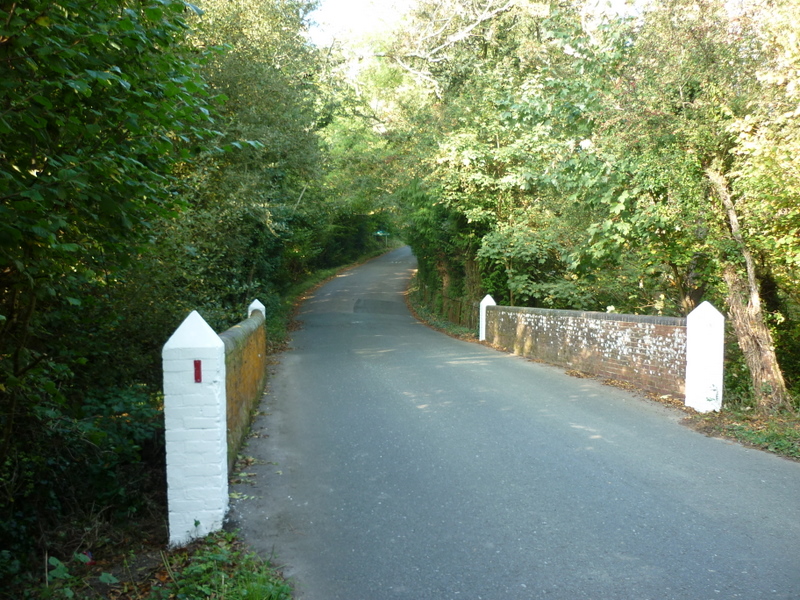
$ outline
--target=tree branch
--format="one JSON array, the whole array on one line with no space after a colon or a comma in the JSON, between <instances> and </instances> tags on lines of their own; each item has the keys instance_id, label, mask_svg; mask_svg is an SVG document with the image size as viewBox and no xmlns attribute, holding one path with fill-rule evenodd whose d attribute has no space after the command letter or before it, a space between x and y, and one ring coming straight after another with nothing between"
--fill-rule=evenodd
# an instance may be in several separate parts
<instances>
[{"instance_id":1,"label":"tree branch","mask_svg":"<svg viewBox=\"0 0 800 600\"><path fill-rule=\"evenodd\" d=\"M428 53L428 57L432 57L441 51L463 40L476 28L483 23L508 10L515 4L516 0L509 0L506 4L501 7L491 11L484 10L475 22L458 32L447 37L445 42L432 50Z\"/></svg>"},{"instance_id":2,"label":"tree branch","mask_svg":"<svg viewBox=\"0 0 800 600\"><path fill-rule=\"evenodd\" d=\"M421 38L415 43L416 49L402 54L403 59L413 58L432 63L444 61L447 57L437 57L440 53L468 37L470 33L483 23L492 19L498 15L511 9L518 0L509 0L498 8L490 9L486 5L479 14L475 16L473 22L446 37L444 42L427 51L422 48L423 44L428 41L440 37L455 20L455 15L450 15L435 32L428 34L422 34Z\"/></svg>"},{"instance_id":3,"label":"tree branch","mask_svg":"<svg viewBox=\"0 0 800 600\"><path fill-rule=\"evenodd\" d=\"M716 194L722 203L727 214L732 237L736 242L745 261L748 283L750 301L755 310L760 311L761 305L754 263L751 252L748 248L742 235L737 213L724 175L712 167L705 172Z\"/></svg>"},{"instance_id":4,"label":"tree branch","mask_svg":"<svg viewBox=\"0 0 800 600\"><path fill-rule=\"evenodd\" d=\"M433 84L435 96L439 99L441 99L441 89L439 83L431 76L421 71L414 69L409 65L403 62L401 58L396 56L392 57L395 62L404 69L416 77Z\"/></svg>"}]
</instances>

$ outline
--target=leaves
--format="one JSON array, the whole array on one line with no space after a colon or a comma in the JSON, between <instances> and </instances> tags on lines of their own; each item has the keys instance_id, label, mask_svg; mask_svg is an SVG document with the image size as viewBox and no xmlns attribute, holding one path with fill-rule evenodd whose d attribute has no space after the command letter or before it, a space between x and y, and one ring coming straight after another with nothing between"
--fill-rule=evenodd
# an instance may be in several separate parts
<instances>
[{"instance_id":1,"label":"leaves","mask_svg":"<svg viewBox=\"0 0 800 600\"><path fill-rule=\"evenodd\" d=\"M63 517L65 497L76 506L104 501L126 502L110 462L95 481L86 472L98 467L86 438L95 436L75 419L81 407L71 388L89 353L102 353L104 344L95 332L96 322L80 320L83 312L95 309L123 268L138 255L154 222L181 204L175 172L184 159L181 144L199 145L210 138L213 111L211 95L195 68L203 53L189 46L181 1L135 2L67 0L57 3L33 0L0 6L0 132L0 311L3 315L0 337L0 471L2 535L26 556L33 541L26 528L38 521L44 526ZM106 332L114 332L120 317L106 315L102 322ZM89 339L83 349L70 346L72 339ZM148 18L150 6L161 12L157 21ZM174 87L169 99L163 92L167 84Z\"/></svg>"},{"instance_id":2,"label":"leaves","mask_svg":"<svg viewBox=\"0 0 800 600\"><path fill-rule=\"evenodd\" d=\"M15 244L1 241L23 239L26 228L45 238L42 221L59 222L58 228L48 231L64 243L57 247L74 252L90 239L108 251L128 252L128 246L119 242L120 226L132 234L136 227L175 200L159 189L178 158L171 140L179 133L186 139L207 137L208 111L204 109L203 84L197 82L189 55L181 48L184 24L175 14L181 2L163 2L158 24L148 25L135 10L126 8L120 20L118 3L105 1L87 8L77 1L58 6L45 2L32 2L15 9L7 31L9 62L4 62L0 95L3 105L3 127L7 132L0 158L0 201L5 207L23 197L35 201L23 209L16 203L13 218L4 220L0 237L0 262L10 265L27 251ZM26 269L43 270L34 261L48 261L44 254L25 258ZM33 17L40 28L26 30L25 23ZM22 67L9 68L15 58ZM47 62L36 59L47 54ZM2 21L11 15L0 14Z\"/></svg>"},{"instance_id":3,"label":"leaves","mask_svg":"<svg viewBox=\"0 0 800 600\"><path fill-rule=\"evenodd\" d=\"M578 5L563 4L544 15L500 2L454 2L421 3L394 38L379 44L383 70L394 64L394 77L382 77L385 90L371 91L376 120L385 126L384 136L417 162L396 188L423 282L448 297L467 292L474 301L488 290L498 298L546 306L599 309L612 304L622 311L686 315L704 298L723 306L730 298L722 274L731 270L742 273L746 255L759 256L749 279L767 290L777 330L787 348L800 338L800 305L797 293L800 259L798 193L798 64L796 0L783 0L770 8L748 2L734 9L719 0L662 0L641 10L636 19L578 10ZM721 204L708 175L712 166L724 175L743 231L740 241L733 239L727 211ZM780 359L794 365L793 350ZM391 90L403 101L386 102Z\"/></svg>"}]
</instances>

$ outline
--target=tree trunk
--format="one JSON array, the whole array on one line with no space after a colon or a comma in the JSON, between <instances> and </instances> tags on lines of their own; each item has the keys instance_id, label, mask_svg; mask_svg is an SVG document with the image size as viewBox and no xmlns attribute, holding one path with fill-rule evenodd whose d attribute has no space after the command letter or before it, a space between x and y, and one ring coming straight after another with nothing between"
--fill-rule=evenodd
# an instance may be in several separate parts
<instances>
[{"instance_id":1,"label":"tree trunk","mask_svg":"<svg viewBox=\"0 0 800 600\"><path fill-rule=\"evenodd\" d=\"M774 349L774 342L770 331L764 321L761 309L751 301L744 302L748 295L748 284L733 266L726 266L724 274L724 279L728 288L728 300L732 324L739 344L750 372L753 386L759 408L766 411L771 411L789 405L789 399L782 373L778 364Z\"/></svg>"},{"instance_id":2,"label":"tree trunk","mask_svg":"<svg viewBox=\"0 0 800 600\"><path fill-rule=\"evenodd\" d=\"M724 268L723 277L728 288L728 301L731 321L739 344L750 372L754 391L759 409L766 411L771 411L791 405L789 395L775 352L774 340L764 318L756 275L754 261L742 235L735 206L724 175L713 169L709 169L707 173L714 190L723 204L727 214L731 235L738 247L744 260L746 275L742 273L741 268L727 261Z\"/></svg>"},{"instance_id":3,"label":"tree trunk","mask_svg":"<svg viewBox=\"0 0 800 600\"><path fill-rule=\"evenodd\" d=\"M467 301L480 301L486 295L486 291L482 287L480 266L478 261L475 257L475 252L471 247L466 258L465 263L465 288Z\"/></svg>"}]
</instances>

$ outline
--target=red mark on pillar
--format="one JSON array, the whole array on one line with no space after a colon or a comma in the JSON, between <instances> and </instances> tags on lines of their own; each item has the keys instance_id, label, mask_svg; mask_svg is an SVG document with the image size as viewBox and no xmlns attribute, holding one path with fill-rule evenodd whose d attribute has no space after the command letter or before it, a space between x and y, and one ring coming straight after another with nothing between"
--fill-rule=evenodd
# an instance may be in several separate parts
<instances>
[{"instance_id":1,"label":"red mark on pillar","mask_svg":"<svg viewBox=\"0 0 800 600\"><path fill-rule=\"evenodd\" d=\"M201 360L194 360L194 379L196 383L202 383L202 365Z\"/></svg>"}]
</instances>

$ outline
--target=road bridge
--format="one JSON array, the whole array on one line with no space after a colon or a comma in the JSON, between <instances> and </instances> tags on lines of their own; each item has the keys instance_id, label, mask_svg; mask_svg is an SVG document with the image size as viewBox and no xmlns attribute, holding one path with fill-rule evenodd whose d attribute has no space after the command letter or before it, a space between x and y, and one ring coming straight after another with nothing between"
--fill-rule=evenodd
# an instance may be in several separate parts
<instances>
[{"instance_id":1,"label":"road bridge","mask_svg":"<svg viewBox=\"0 0 800 600\"><path fill-rule=\"evenodd\" d=\"M467 599L474 600L643 600L800 599L800 464L697 433L680 424L681 413L591 379L573 378L558 369L445 336L417 322L405 308L404 291L415 264L408 249L400 249L342 274L317 291L302 305L301 326L276 368L246 453L259 461L250 468L255 485L237 485L232 517L252 547L281 564L305 600Z\"/></svg>"}]
</instances>

